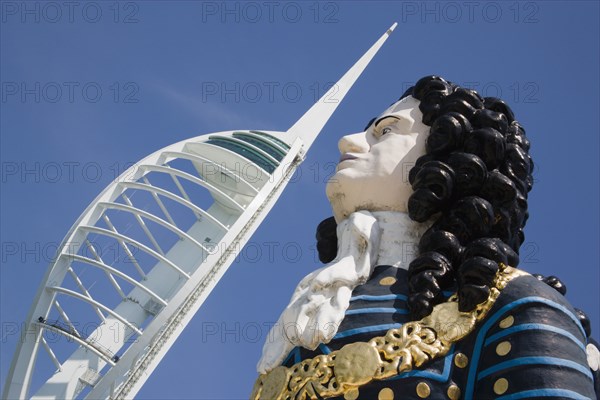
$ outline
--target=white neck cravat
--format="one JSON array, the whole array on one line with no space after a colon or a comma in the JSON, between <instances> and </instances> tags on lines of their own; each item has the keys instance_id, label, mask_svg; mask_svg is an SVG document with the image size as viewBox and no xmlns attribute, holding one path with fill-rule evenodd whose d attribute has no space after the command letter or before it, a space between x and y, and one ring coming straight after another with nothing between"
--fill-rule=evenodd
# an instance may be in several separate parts
<instances>
[{"instance_id":1,"label":"white neck cravat","mask_svg":"<svg viewBox=\"0 0 600 400\"><path fill-rule=\"evenodd\" d=\"M372 214L377 220L379 226L382 232L378 251L378 255L375 265L388 265L407 270L410 263L418 254L418 244L421 237L431 224L430 222L420 223L411 220L407 213L384 211L377 211Z\"/></svg>"},{"instance_id":2,"label":"white neck cravat","mask_svg":"<svg viewBox=\"0 0 600 400\"><path fill-rule=\"evenodd\" d=\"M289 352L297 345L313 350L321 343L328 343L335 335L349 305L351 294L355 287L366 282L376 265L389 265L406 269L417 253L417 245L420 237L430 224L412 222L406 213L383 211L376 212L360 211L352 214L337 226L338 250L336 258L330 263L306 276L298 285L289 303L270 332L257 368L259 373L265 373L281 364Z\"/></svg>"}]
</instances>

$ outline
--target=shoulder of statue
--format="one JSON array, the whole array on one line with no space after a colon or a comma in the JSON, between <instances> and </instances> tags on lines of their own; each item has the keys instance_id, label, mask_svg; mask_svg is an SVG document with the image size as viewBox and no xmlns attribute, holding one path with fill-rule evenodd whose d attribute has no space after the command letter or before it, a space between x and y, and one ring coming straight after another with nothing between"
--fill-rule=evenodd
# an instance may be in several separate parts
<instances>
[{"instance_id":1,"label":"shoulder of statue","mask_svg":"<svg viewBox=\"0 0 600 400\"><path fill-rule=\"evenodd\" d=\"M502 307L505 303L520 300L524 303L529 302L521 299L545 299L564 306L572 307L567 298L563 295L564 291L561 292L562 282L558 281L558 285L553 285L553 283L542 277L533 275L521 269L513 268L515 276L503 288L494 308Z\"/></svg>"},{"instance_id":2,"label":"shoulder of statue","mask_svg":"<svg viewBox=\"0 0 600 400\"><path fill-rule=\"evenodd\" d=\"M560 289L547 282L543 278L537 277L519 269L514 269L515 276L502 289L493 305L483 320L481 320L477 330L481 332L485 331L485 336L493 336L509 328L514 331L545 329L550 330L559 330L568 332L585 344L587 340L587 335L582 323L582 312L574 308Z\"/></svg>"}]
</instances>

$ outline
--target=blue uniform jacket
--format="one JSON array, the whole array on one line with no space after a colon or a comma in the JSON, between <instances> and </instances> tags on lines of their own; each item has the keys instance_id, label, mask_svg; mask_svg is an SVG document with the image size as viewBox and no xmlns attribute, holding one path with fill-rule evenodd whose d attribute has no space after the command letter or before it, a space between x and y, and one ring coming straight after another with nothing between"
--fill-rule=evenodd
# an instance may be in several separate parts
<instances>
[{"instance_id":1,"label":"blue uniform jacket","mask_svg":"<svg viewBox=\"0 0 600 400\"><path fill-rule=\"evenodd\" d=\"M596 399L600 392L599 386L600 380L599 371L592 371L587 362L586 347L588 340L573 308L559 292L531 275L514 278L503 291L488 314L469 335L454 345L445 357L433 360L419 368L382 381L372 382L359 388L359 399L458 399L473 400L496 399L502 400L559 398L566 399ZM378 266L368 282L353 291L350 305L334 339L328 344L321 344L315 352L295 347L282 365L290 366L307 358L337 350L346 344L359 341L366 342L373 337L383 335L389 329L399 327L410 320L407 304L407 271L387 266Z\"/></svg>"}]
</instances>

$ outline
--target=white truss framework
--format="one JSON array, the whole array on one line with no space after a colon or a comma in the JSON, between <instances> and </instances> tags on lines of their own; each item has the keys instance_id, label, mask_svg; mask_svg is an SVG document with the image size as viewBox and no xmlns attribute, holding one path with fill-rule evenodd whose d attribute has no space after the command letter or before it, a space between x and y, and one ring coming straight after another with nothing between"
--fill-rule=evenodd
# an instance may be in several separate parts
<instances>
[{"instance_id":1,"label":"white truss framework","mask_svg":"<svg viewBox=\"0 0 600 400\"><path fill-rule=\"evenodd\" d=\"M311 144L347 92L394 28L395 23L322 99L329 99L335 91L337 102L318 101L288 132L230 131L201 136L170 145L144 158L104 189L83 213L63 240L36 296L9 372L3 398L65 399L76 398L133 398L169 349L277 200ZM43 347L46 358L38 357Z\"/></svg>"}]
</instances>

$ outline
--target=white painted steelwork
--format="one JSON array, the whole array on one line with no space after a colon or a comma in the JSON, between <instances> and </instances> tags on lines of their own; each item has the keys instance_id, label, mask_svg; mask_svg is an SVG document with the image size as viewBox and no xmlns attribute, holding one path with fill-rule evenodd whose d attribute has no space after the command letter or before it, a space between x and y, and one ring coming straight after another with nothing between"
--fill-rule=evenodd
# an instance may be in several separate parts
<instances>
[{"instance_id":1,"label":"white painted steelwork","mask_svg":"<svg viewBox=\"0 0 600 400\"><path fill-rule=\"evenodd\" d=\"M288 132L230 131L201 136L170 145L142 159L101 192L75 223L61 244L55 260L50 266L34 301L8 375L3 398L66 399L81 397L92 398L132 398L137 393L272 207L314 140L343 98L394 28L395 23L332 88ZM42 386L31 396L33 373L45 373ZM38 352L46 352L55 373L39 365ZM66 350L48 336L65 338L72 347ZM88 324L83 326L74 322L83 320L78 315L83 315Z\"/></svg>"}]
</instances>

